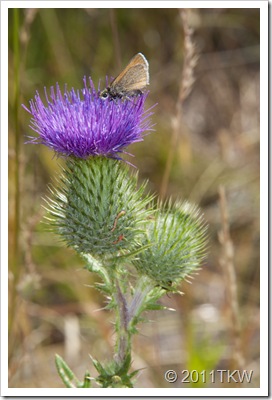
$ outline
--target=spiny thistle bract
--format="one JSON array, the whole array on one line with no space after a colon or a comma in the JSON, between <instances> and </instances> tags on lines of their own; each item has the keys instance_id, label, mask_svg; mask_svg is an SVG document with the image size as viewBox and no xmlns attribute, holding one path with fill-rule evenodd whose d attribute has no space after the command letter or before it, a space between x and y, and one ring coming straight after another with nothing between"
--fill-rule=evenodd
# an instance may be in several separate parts
<instances>
[{"instance_id":1,"label":"spiny thistle bract","mask_svg":"<svg viewBox=\"0 0 272 400\"><path fill-rule=\"evenodd\" d=\"M146 249L138 254L137 258L132 262L139 272L148 276L156 282L157 284L170 290L174 290L178 283L185 278L192 272L198 268L204 256L206 245L206 232L207 228L196 207L192 206L186 202L182 203L178 202L172 205L162 207L156 211L154 219L150 218L143 244L148 245Z\"/></svg>"},{"instance_id":2,"label":"spiny thistle bract","mask_svg":"<svg viewBox=\"0 0 272 400\"><path fill-rule=\"evenodd\" d=\"M150 212L146 208L152 197L143 195L145 184L137 188L137 175L128 175L128 166L121 161L102 157L93 157L88 160L70 159L64 169L59 188L52 190L52 198L48 200L50 215L50 222L68 245L74 248L80 253L87 253L103 257L121 250L132 250L139 242L139 237L145 227Z\"/></svg>"}]
</instances>

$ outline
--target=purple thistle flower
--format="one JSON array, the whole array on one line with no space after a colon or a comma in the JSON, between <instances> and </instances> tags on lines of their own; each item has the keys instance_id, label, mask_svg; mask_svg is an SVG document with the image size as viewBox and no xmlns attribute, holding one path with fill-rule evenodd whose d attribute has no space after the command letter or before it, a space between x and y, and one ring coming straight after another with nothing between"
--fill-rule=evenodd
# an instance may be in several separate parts
<instances>
[{"instance_id":1,"label":"purple thistle flower","mask_svg":"<svg viewBox=\"0 0 272 400\"><path fill-rule=\"evenodd\" d=\"M144 112L144 106L148 93L131 99L112 101L108 99L104 100L99 97L100 91L96 91L90 77L90 88L87 87L86 78L84 78L84 89L75 91L74 89L68 91L66 86L63 95L57 83L55 88L51 87L49 99L45 88L46 102L43 102L38 92L33 100L29 101L30 107L23 106L32 116L30 128L39 134L39 137L31 137L27 143L43 144L60 154L80 158L86 158L99 155L118 158L117 154L123 152L126 147L132 143L143 141L143 132L152 130L149 117L152 115L151 108Z\"/></svg>"}]
</instances>

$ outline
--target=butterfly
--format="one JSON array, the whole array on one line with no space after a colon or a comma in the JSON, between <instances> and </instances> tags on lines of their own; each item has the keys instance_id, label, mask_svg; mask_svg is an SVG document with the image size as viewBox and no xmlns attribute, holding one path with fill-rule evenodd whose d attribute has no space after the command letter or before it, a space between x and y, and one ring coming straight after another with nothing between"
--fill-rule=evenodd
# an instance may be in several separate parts
<instances>
[{"instance_id":1,"label":"butterfly","mask_svg":"<svg viewBox=\"0 0 272 400\"><path fill-rule=\"evenodd\" d=\"M123 71L110 83L110 85L101 92L100 96L103 100L109 98L112 100L134 97L142 94L144 89L149 83L149 66L148 62L145 57L142 53L137 53L130 61Z\"/></svg>"}]
</instances>

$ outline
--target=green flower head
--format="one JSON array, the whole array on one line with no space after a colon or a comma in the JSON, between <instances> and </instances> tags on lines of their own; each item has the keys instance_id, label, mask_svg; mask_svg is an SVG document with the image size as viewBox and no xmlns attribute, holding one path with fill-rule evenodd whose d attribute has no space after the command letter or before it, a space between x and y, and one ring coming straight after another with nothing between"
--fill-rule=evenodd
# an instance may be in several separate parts
<instances>
[{"instance_id":1,"label":"green flower head","mask_svg":"<svg viewBox=\"0 0 272 400\"><path fill-rule=\"evenodd\" d=\"M207 227L197 208L186 202L182 203L177 202L173 206L165 207L155 213L155 218L150 220L147 231L145 241L147 248L138 255L137 259L133 262L135 267L139 272L148 276L159 285L174 290L175 286L199 267L205 255L206 239L206 233Z\"/></svg>"}]
</instances>

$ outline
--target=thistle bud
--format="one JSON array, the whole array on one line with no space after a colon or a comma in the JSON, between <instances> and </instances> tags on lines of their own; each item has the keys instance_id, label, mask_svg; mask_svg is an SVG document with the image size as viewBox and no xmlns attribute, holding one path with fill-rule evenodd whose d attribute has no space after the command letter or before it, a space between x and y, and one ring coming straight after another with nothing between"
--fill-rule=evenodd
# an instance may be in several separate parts
<instances>
[{"instance_id":1,"label":"thistle bud","mask_svg":"<svg viewBox=\"0 0 272 400\"><path fill-rule=\"evenodd\" d=\"M175 290L175 286L182 280L198 268L204 257L206 242L206 226L199 212L196 208L186 202L184 203L176 203L172 206L167 207L163 207L155 213L155 219L150 219L146 234L144 244L146 247L144 251L140 252L136 260L132 261L134 265L139 272L148 276L157 284L170 290Z\"/></svg>"},{"instance_id":2,"label":"thistle bud","mask_svg":"<svg viewBox=\"0 0 272 400\"><path fill-rule=\"evenodd\" d=\"M134 248L145 226L150 211L145 210L146 204L150 201L150 197L143 197L144 185L137 189L137 175L128 174L128 167L124 162L104 157L93 157L88 160L76 159L70 159L64 169L58 189L52 190L52 198L48 200L50 215L50 222L68 245L76 249L79 253L90 254L104 258L108 257L121 251L128 252Z\"/></svg>"}]
</instances>

